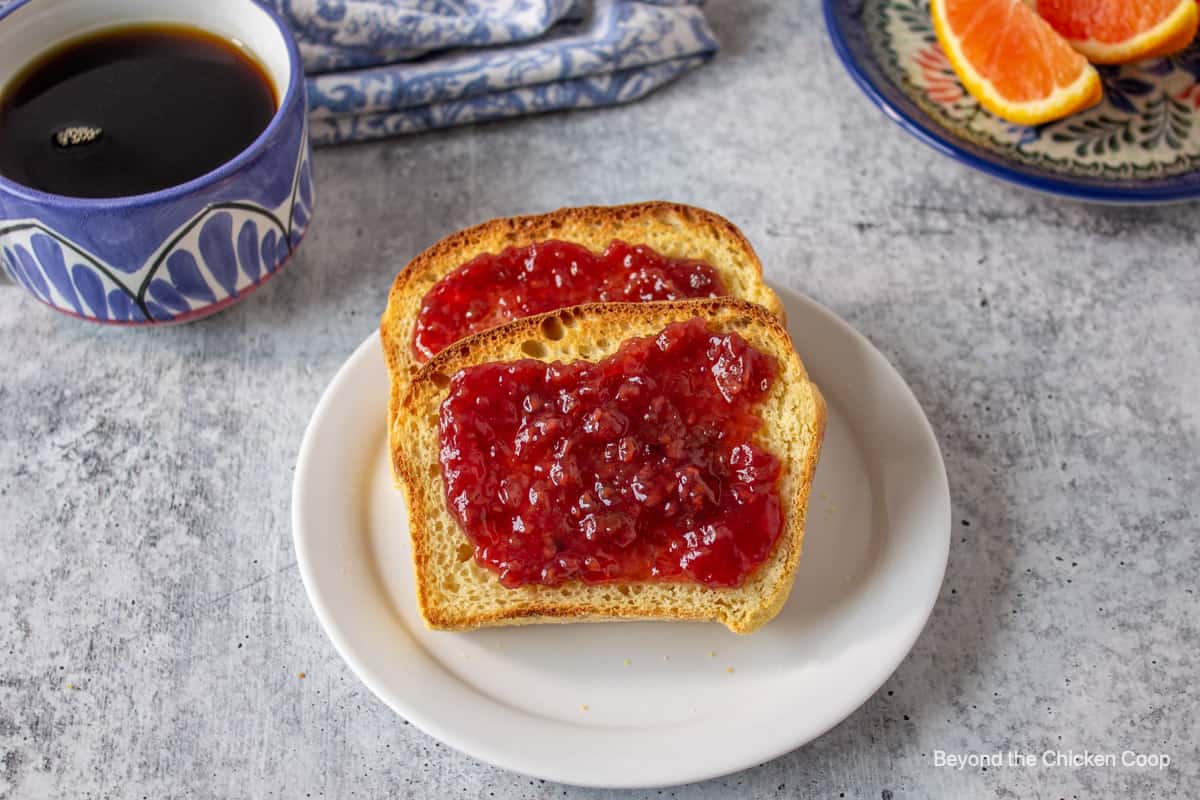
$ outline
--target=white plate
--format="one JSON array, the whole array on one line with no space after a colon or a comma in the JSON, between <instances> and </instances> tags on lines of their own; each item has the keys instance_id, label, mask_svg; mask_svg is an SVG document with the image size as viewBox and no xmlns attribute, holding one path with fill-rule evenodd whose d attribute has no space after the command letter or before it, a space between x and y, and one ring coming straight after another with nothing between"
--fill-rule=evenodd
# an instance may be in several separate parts
<instances>
[{"instance_id":1,"label":"white plate","mask_svg":"<svg viewBox=\"0 0 1200 800\"><path fill-rule=\"evenodd\" d=\"M869 342L822 306L795 293L780 290L797 350L829 403L828 430L811 497L804 551L792 597L777 620L750 636L738 637L717 624L655 622L532 626L455 633L427 631L416 611L405 508L390 479L385 438L387 379L377 333L362 344L338 373L316 408L300 451L293 492L293 530L300 569L312 606L337 650L365 684L384 702L429 734L475 758L530 776L576 785L616 788L664 786L707 779L761 763L806 743L844 719L875 692L898 666L919 636L938 594L948 555L951 510L947 481L937 442L921 409L903 380Z\"/></svg>"}]
</instances>

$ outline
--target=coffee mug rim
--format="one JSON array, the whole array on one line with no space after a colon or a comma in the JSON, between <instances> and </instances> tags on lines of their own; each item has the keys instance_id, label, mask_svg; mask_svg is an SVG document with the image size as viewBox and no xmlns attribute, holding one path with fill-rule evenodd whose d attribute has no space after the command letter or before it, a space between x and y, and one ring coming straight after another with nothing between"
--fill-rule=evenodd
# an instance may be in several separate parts
<instances>
[{"instance_id":1,"label":"coffee mug rim","mask_svg":"<svg viewBox=\"0 0 1200 800\"><path fill-rule=\"evenodd\" d=\"M237 173L257 155L284 124L285 114L302 96L302 82L304 78L298 46L290 30L274 9L254 0L243 0L264 12L274 25L283 39L289 62L289 80L287 89L266 128L245 149L213 170L188 181L148 193L99 198L78 197L45 192L15 181L0 175L0 190L31 202L83 210L110 209L121 207L137 207L173 200L193 193ZM17 0L0 10L0 24L14 11L39 0ZM213 33L200 24L193 27Z\"/></svg>"}]
</instances>

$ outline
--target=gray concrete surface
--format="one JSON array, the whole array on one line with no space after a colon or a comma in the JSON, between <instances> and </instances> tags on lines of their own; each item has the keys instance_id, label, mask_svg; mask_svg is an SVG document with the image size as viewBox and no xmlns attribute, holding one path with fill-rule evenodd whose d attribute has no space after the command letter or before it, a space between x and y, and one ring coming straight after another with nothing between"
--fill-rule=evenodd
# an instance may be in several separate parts
<instances>
[{"instance_id":1,"label":"gray concrete surface","mask_svg":"<svg viewBox=\"0 0 1200 800\"><path fill-rule=\"evenodd\" d=\"M816 1L711 4L725 50L719 61L634 107L564 114L319 152L317 219L295 263L252 299L204 323L146 333L100 329L50 313L13 289L0 295L0 798L354 797L1005 798L1195 797L1200 788L1199 598L1200 304L1196 206L1135 210L1090 207L1034 196L967 171L907 137L860 97L826 43ZM574 204L662 197L707 205L738 221L758 247L772 280L807 292L848 319L882 349L908 379L941 438L954 499L954 539L941 600L916 648L882 690L842 724L804 749L721 781L631 795L580 790L522 778L460 756L406 724L362 687L332 649L310 609L294 561L289 520L291 474L304 427L328 379L375 324L391 279L409 257L444 233L488 217ZM934 754L1010 750L1168 753L1170 768L937 768Z\"/></svg>"}]
</instances>

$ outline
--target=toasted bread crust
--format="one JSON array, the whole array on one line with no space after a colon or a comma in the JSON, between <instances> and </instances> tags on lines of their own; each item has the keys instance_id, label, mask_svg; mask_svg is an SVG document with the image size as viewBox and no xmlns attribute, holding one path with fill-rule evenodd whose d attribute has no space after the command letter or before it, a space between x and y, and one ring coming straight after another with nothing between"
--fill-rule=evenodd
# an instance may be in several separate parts
<instances>
[{"instance_id":1,"label":"toasted bread crust","mask_svg":"<svg viewBox=\"0 0 1200 800\"><path fill-rule=\"evenodd\" d=\"M392 385L389 412L391 416L420 366L410 350L413 329L422 300L431 287L446 274L481 254L553 239L563 239L600 251L616 238L635 244L657 244L656 250L668 257L704 258L717 271L731 295L756 303L782 318L782 303L763 280L761 263L746 237L732 222L710 211L677 203L654 201L616 206L592 206L565 208L543 214L494 219L446 236L414 258L397 276L390 290L388 304L381 321L381 336ZM712 250L707 255L695 248Z\"/></svg>"},{"instance_id":2,"label":"toasted bread crust","mask_svg":"<svg viewBox=\"0 0 1200 800\"><path fill-rule=\"evenodd\" d=\"M826 424L826 406L817 388L811 383L780 320L762 307L743 301L726 298L663 303L589 304L518 320L457 342L424 365L389 419L392 465L407 498L419 610L429 627L460 631L483 626L624 619L715 620L738 633L752 632L778 614L789 595L802 549L807 501ZM764 405L763 444L780 456L785 471L779 488L786 513L784 529L773 552L740 589L713 589L690 583L643 582L623 584L628 593L615 594L611 585L568 584L568 588L535 586L504 589L493 573L462 557L448 569L446 549L465 546L467 541L446 509L438 458L437 410L445 396L449 376L463 367L486 362L530 358L528 343L538 342L546 353L542 360L600 359L614 352L626 337L653 335L667 325L698 316L719 332L737 331L753 346L776 357L779 373ZM478 598L484 601L463 602L452 593Z\"/></svg>"}]
</instances>

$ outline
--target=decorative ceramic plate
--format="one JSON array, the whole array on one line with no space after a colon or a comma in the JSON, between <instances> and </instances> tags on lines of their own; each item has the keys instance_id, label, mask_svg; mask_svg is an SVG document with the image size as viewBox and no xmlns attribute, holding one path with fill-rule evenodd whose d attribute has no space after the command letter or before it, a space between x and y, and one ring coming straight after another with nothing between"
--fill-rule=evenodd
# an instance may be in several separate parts
<instances>
[{"instance_id":1,"label":"decorative ceramic plate","mask_svg":"<svg viewBox=\"0 0 1200 800\"><path fill-rule=\"evenodd\" d=\"M300 569L313 608L334 645L355 673L378 697L421 729L475 758L521 773L565 783L601 787L652 787L701 780L753 766L805 744L849 715L881 686L913 646L938 596L948 555L951 507L943 462L931 428L903 379L865 339L823 307L791 292L780 291L800 355L829 403L828 431L811 495L804 549L794 589L780 617L753 634L740 637L713 623L633 622L496 628L463 633L429 631L417 612L403 495L392 484L384 434L388 381L377 333L365 341L336 376L314 412L299 455L293 494L294 538Z\"/></svg>"},{"instance_id":2,"label":"decorative ceramic plate","mask_svg":"<svg viewBox=\"0 0 1200 800\"><path fill-rule=\"evenodd\" d=\"M836 51L859 86L895 122L937 150L986 173L1032 189L1092 201L1124 204L1178 201L1200 196L1200 44L1176 56L1111 67L1098 66L1106 98L1094 108L1035 128L1011 124L987 112L962 87L934 36L928 0L824 0L825 21Z\"/></svg>"}]
</instances>

